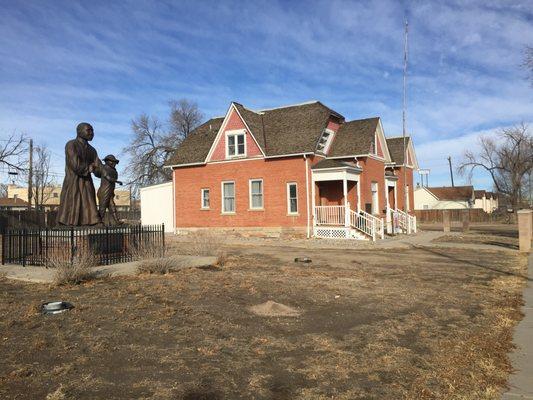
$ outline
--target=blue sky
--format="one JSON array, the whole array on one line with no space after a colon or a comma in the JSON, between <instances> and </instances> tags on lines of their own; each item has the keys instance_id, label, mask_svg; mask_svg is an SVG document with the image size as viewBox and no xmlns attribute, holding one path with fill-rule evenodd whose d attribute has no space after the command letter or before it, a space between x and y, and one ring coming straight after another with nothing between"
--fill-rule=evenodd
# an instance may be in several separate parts
<instances>
[{"instance_id":1,"label":"blue sky","mask_svg":"<svg viewBox=\"0 0 533 400\"><path fill-rule=\"evenodd\" d=\"M478 135L522 121L533 122L533 87L525 80L526 72L521 68L524 46L533 44L533 3L529 1L410 1L326 1L322 2L272 1L237 2L181 1L0 1L0 139L14 131L23 132L51 148L55 157L53 168L61 181L64 142L75 135L75 125L81 121L92 122L96 133L93 143L101 156L111 152L120 153L130 137L130 120L141 112L166 117L169 99L189 98L197 102L206 117L223 115L232 99L252 108L267 108L317 99L351 119L380 116L387 136L401 135L403 19L407 13L409 21L408 132L414 136L420 167L431 168L430 185L450 185L446 156L458 162L464 149L475 147ZM488 177L478 173L472 183L483 188L492 188ZM6 171L0 169L0 180L6 180Z\"/></svg>"}]
</instances>

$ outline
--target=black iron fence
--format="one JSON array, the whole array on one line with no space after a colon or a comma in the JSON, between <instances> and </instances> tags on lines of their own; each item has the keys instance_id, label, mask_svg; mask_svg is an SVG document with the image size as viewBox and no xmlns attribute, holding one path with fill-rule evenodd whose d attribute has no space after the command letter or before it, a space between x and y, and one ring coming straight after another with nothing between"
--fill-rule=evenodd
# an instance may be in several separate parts
<instances>
[{"instance_id":1,"label":"black iron fence","mask_svg":"<svg viewBox=\"0 0 533 400\"><path fill-rule=\"evenodd\" d=\"M52 264L56 262L72 262L77 256L86 256L95 257L99 266L131 261L136 253L158 249L162 252L165 246L164 229L164 224L147 226L135 225L123 225L111 227L96 227L47 229L10 229L0 232L1 240L1 262L14 264L43 266Z\"/></svg>"},{"instance_id":2,"label":"black iron fence","mask_svg":"<svg viewBox=\"0 0 533 400\"><path fill-rule=\"evenodd\" d=\"M57 210L52 210L44 211L32 209L33 210L0 210L0 229L39 228L53 228L58 226L56 222L57 214ZM119 219L131 223L139 223L140 219L140 210L130 210L128 211L118 211L117 215Z\"/></svg>"}]
</instances>

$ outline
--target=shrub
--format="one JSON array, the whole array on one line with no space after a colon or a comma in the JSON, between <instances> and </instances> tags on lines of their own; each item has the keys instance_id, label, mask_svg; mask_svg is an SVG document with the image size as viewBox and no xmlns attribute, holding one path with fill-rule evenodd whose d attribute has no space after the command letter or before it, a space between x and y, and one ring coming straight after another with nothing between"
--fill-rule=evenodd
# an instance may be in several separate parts
<instances>
[{"instance_id":1,"label":"shrub","mask_svg":"<svg viewBox=\"0 0 533 400\"><path fill-rule=\"evenodd\" d=\"M171 257L159 257L155 258L148 258L140 260L137 269L138 273L161 274L166 274L171 272L176 269L176 265L175 260Z\"/></svg>"},{"instance_id":2,"label":"shrub","mask_svg":"<svg viewBox=\"0 0 533 400\"><path fill-rule=\"evenodd\" d=\"M221 249L225 242L225 237L221 234L217 234L207 231L199 232L195 232L188 235L186 243L183 243L183 247L180 250L185 254L201 256L219 256Z\"/></svg>"},{"instance_id":3,"label":"shrub","mask_svg":"<svg viewBox=\"0 0 533 400\"><path fill-rule=\"evenodd\" d=\"M99 273L92 268L97 266L97 258L92 253L82 252L73 258L72 262L64 260L58 260L50 261L49 266L55 269L53 281L55 285L59 285L78 284L95 279Z\"/></svg>"}]
</instances>

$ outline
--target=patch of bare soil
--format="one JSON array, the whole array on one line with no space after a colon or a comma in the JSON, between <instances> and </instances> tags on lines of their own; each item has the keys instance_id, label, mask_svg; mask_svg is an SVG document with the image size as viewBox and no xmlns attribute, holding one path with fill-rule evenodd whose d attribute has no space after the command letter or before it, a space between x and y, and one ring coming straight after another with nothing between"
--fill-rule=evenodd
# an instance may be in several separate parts
<instances>
[{"instance_id":1,"label":"patch of bare soil","mask_svg":"<svg viewBox=\"0 0 533 400\"><path fill-rule=\"evenodd\" d=\"M507 354L512 348L512 329L520 319L521 292L525 282L525 257L497 251L423 248L399 250L306 250L304 255L313 258L313 264L294 263L294 257L302 252L290 247L264 247L229 249L224 263L215 271L191 268L164 275L154 274L105 279L74 286L52 287L0 280L0 398L11 399L89 399L100 398L127 399L419 399L497 399L511 369ZM273 300L303 312L296 318L266 317L249 312L246 308ZM37 313L40 303L52 300L70 301L76 308L62 314L46 316ZM271 312L285 308L270 303Z\"/></svg>"},{"instance_id":2,"label":"patch of bare soil","mask_svg":"<svg viewBox=\"0 0 533 400\"><path fill-rule=\"evenodd\" d=\"M249 310L253 313L260 316L271 317L295 317L300 316L301 312L294 308L269 300L267 302L249 307Z\"/></svg>"},{"instance_id":3,"label":"patch of bare soil","mask_svg":"<svg viewBox=\"0 0 533 400\"><path fill-rule=\"evenodd\" d=\"M434 243L465 243L490 245L515 250L519 248L518 234L515 227L510 227L505 225L501 226L496 225L494 226L487 226L475 227L469 232L452 235L445 235L433 240Z\"/></svg>"}]
</instances>

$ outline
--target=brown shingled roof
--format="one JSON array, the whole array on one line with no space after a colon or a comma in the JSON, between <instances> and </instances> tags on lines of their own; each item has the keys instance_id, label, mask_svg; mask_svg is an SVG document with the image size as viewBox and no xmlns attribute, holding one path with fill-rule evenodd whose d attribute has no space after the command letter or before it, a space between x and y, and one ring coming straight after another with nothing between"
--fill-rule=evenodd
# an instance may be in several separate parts
<instances>
[{"instance_id":1,"label":"brown shingled roof","mask_svg":"<svg viewBox=\"0 0 533 400\"><path fill-rule=\"evenodd\" d=\"M474 193L475 198L478 199L482 199L484 194L488 197L488 193L484 190L475 190Z\"/></svg>"},{"instance_id":2,"label":"brown shingled roof","mask_svg":"<svg viewBox=\"0 0 533 400\"><path fill-rule=\"evenodd\" d=\"M427 187L426 189L432 193L440 200L460 201L464 201L472 199L473 195L473 186L457 186L453 187Z\"/></svg>"},{"instance_id":3,"label":"brown shingled roof","mask_svg":"<svg viewBox=\"0 0 533 400\"><path fill-rule=\"evenodd\" d=\"M374 143L375 134L380 119L376 117L372 118L351 121L342 124L334 138L328 157L346 156L367 154L370 153L373 142Z\"/></svg>"},{"instance_id":4,"label":"brown shingled roof","mask_svg":"<svg viewBox=\"0 0 533 400\"><path fill-rule=\"evenodd\" d=\"M273 156L315 152L317 143L326 127L331 114L343 121L344 117L319 102L314 102L266 110L254 111L250 110L238 103L233 103L266 156ZM328 157L357 155L370 153L379 118L370 118L343 123L336 135L329 152ZM183 141L173 155L167 160L167 165L174 165L204 162L224 118L216 118L208 121L197 128Z\"/></svg>"},{"instance_id":5,"label":"brown shingled roof","mask_svg":"<svg viewBox=\"0 0 533 400\"><path fill-rule=\"evenodd\" d=\"M29 203L19 198L0 197L0 206L8 207L11 206L27 206L28 204Z\"/></svg>"},{"instance_id":6,"label":"brown shingled roof","mask_svg":"<svg viewBox=\"0 0 533 400\"><path fill-rule=\"evenodd\" d=\"M214 118L209 120L192 131L187 138L183 141L169 158L166 163L168 165L187 164L194 163L200 163L204 162L210 149L212 144L215 139L224 119L222 116L218 118Z\"/></svg>"},{"instance_id":7,"label":"brown shingled roof","mask_svg":"<svg viewBox=\"0 0 533 400\"><path fill-rule=\"evenodd\" d=\"M404 163L403 137L397 137L393 138L387 138L386 140L389 151L391 156L392 161L399 165L403 165ZM406 135L406 149L409 144L410 137Z\"/></svg>"},{"instance_id":8,"label":"brown shingled roof","mask_svg":"<svg viewBox=\"0 0 533 400\"><path fill-rule=\"evenodd\" d=\"M359 169L359 168L355 163L351 162L346 162L333 159L324 159L319 162L310 168L314 170L332 168L355 168Z\"/></svg>"}]
</instances>

